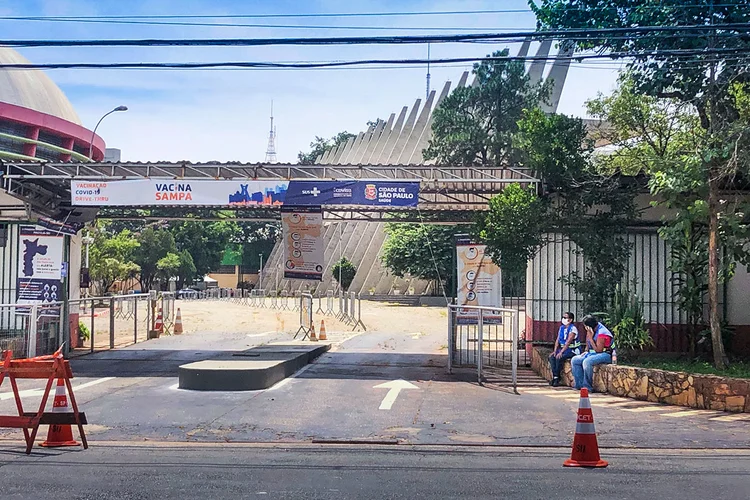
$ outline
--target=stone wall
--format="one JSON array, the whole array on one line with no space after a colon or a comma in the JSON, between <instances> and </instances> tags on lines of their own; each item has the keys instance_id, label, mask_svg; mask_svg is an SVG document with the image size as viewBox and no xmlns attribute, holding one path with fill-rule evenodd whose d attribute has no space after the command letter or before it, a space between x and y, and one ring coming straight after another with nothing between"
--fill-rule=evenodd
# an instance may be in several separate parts
<instances>
[{"instance_id":1,"label":"stone wall","mask_svg":"<svg viewBox=\"0 0 750 500\"><path fill-rule=\"evenodd\" d=\"M727 378L718 376L665 371L656 369L649 369L620 365L598 365L594 371L594 391L641 400L689 407L693 408L737 412L750 412L750 380L746 379ZM552 376L548 361L551 350L547 348L533 347L531 359L531 368L538 374L547 380L551 380ZM565 362L560 384L573 386L573 379L569 362Z\"/></svg>"}]
</instances>

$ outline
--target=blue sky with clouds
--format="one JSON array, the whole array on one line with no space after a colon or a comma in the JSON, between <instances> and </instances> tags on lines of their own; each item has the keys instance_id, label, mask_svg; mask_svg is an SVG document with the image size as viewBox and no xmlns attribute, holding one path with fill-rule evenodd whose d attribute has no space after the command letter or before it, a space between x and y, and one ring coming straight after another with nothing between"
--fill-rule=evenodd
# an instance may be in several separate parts
<instances>
[{"instance_id":1,"label":"blue sky with clouds","mask_svg":"<svg viewBox=\"0 0 750 500\"><path fill-rule=\"evenodd\" d=\"M246 70L51 70L48 74L67 94L85 125L91 128L103 113L123 103L130 111L108 117L97 131L111 147L121 148L124 160L263 161L267 142L270 103L273 99L279 161L292 162L316 135L329 137L344 129L355 133L365 128L366 120L385 117L424 96L426 71L424 67L393 69ZM376 30L169 26L0 20L4 39L167 38L346 36L433 33L445 32L402 30L397 28L455 28L455 33L483 27L490 31L534 29L534 17L530 11L523 13L403 17L234 19L195 20L239 24L264 24L380 27ZM348 2L336 0L283 1L201 0L160 1L156 0L10 0L0 4L0 16L211 15L528 9L526 0L463 1L389 0ZM26 48L19 51L32 62L249 61L279 61L420 58L426 56L427 47L415 46L248 47L71 48ZM559 112L583 116L583 103L598 92L610 92L616 79L615 63L587 63L572 67ZM483 44L432 44L432 58L482 56L507 45ZM433 88L441 87L446 80L456 81L471 64L431 68ZM512 54L519 46L509 44Z\"/></svg>"}]
</instances>

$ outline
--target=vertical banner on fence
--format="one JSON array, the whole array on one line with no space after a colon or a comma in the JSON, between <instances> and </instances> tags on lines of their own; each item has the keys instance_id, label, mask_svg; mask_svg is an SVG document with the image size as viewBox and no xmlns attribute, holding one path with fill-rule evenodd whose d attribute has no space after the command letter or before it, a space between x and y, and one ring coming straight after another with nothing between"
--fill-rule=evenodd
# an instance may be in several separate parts
<instances>
[{"instance_id":1,"label":"vertical banner on fence","mask_svg":"<svg viewBox=\"0 0 750 500\"><path fill-rule=\"evenodd\" d=\"M324 258L324 246L322 216L322 207L299 207L284 206L281 213L283 233L284 263L284 278L322 281Z\"/></svg>"},{"instance_id":2,"label":"vertical banner on fence","mask_svg":"<svg viewBox=\"0 0 750 500\"><path fill-rule=\"evenodd\" d=\"M17 296L17 304L44 304L63 300L62 283L64 236L58 232L34 225L21 225L20 230L20 245L18 261ZM56 316L60 314L59 308L46 308L40 313L45 316ZM29 314L29 308L20 308L16 311L21 314Z\"/></svg>"},{"instance_id":3,"label":"vertical banner on fence","mask_svg":"<svg viewBox=\"0 0 750 500\"><path fill-rule=\"evenodd\" d=\"M460 236L456 240L457 262L457 288L458 306L463 305L493 307L502 307L502 291L501 270L486 253L486 245L477 244L470 237ZM478 320L478 310L459 309L456 316L457 324L476 324ZM486 323L499 323L503 320L500 312L495 313L488 311L484 311L482 320Z\"/></svg>"}]
</instances>

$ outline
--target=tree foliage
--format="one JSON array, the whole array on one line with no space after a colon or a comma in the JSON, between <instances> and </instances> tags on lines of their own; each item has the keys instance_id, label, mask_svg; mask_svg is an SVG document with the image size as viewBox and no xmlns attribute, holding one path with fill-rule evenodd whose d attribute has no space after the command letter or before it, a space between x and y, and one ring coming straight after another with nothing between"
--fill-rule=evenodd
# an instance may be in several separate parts
<instances>
[{"instance_id":1,"label":"tree foliage","mask_svg":"<svg viewBox=\"0 0 750 500\"><path fill-rule=\"evenodd\" d=\"M422 279L440 281L450 294L452 288L450 284L453 274L455 246L455 235L468 230L458 226L431 224L398 223L392 222L386 224L385 229L387 239L383 247L382 261L394 275L402 278L406 276Z\"/></svg>"},{"instance_id":2,"label":"tree foliage","mask_svg":"<svg viewBox=\"0 0 750 500\"><path fill-rule=\"evenodd\" d=\"M508 53L507 49L492 54L493 60L484 60L474 66L476 85L455 89L434 112L432 125L433 135L424 153L425 159L434 160L441 164L462 165L488 165L501 166L515 163L518 159L518 150L513 147L513 138L518 129L518 122L526 110L535 108L549 96L549 85L532 82L527 74L523 62L507 59Z\"/></svg>"},{"instance_id":3,"label":"tree foliage","mask_svg":"<svg viewBox=\"0 0 750 500\"><path fill-rule=\"evenodd\" d=\"M351 138L356 137L356 135L343 131L329 139L325 139L321 137L316 136L314 141L310 143L310 152L298 152L298 162L303 165L311 165L315 164L316 160L328 151L333 149L346 142Z\"/></svg>"},{"instance_id":4,"label":"tree foliage","mask_svg":"<svg viewBox=\"0 0 750 500\"><path fill-rule=\"evenodd\" d=\"M747 68L750 64L750 39L742 32L731 28L711 29L712 25L750 22L750 11L745 2L716 3L710 2L687 5L678 0L661 0L656 8L642 8L644 3L627 0L540 0L530 2L541 29L594 28L640 28L646 26L705 26L705 33L674 31L669 33L649 32L631 36L608 36L595 33L576 41L578 51L592 49L618 53L625 52L634 57L628 66L635 90L655 98L670 98L694 108L704 135L694 153L697 160L685 165L707 190L707 230L708 234L707 291L714 363L718 369L727 365L722 339L719 298L721 238L721 218L735 220L737 213L745 209L722 198L722 190L747 176L750 166L746 152L749 139L742 122L744 88L750 80ZM738 254L732 249L729 258L746 259L746 249ZM682 57L674 54L687 48L695 52Z\"/></svg>"},{"instance_id":5,"label":"tree foliage","mask_svg":"<svg viewBox=\"0 0 750 500\"><path fill-rule=\"evenodd\" d=\"M158 265L159 261L171 253L176 254L177 250L173 236L168 230L159 228L147 227L137 236L138 247L133 251L133 261L140 267L139 280L143 291L147 291L152 289L160 271Z\"/></svg>"},{"instance_id":6,"label":"tree foliage","mask_svg":"<svg viewBox=\"0 0 750 500\"><path fill-rule=\"evenodd\" d=\"M348 290L356 275L356 268L352 262L345 257L343 257L338 261L336 262L332 268L332 276L345 292Z\"/></svg>"},{"instance_id":7,"label":"tree foliage","mask_svg":"<svg viewBox=\"0 0 750 500\"><path fill-rule=\"evenodd\" d=\"M196 221L171 222L169 230L173 236L176 250L186 251L191 255L195 271L189 276L184 276L185 281L191 281L196 278L201 278L219 267L224 252L232 236L237 230L237 224L231 220L223 221L215 221L211 222L196 220Z\"/></svg>"},{"instance_id":8,"label":"tree foliage","mask_svg":"<svg viewBox=\"0 0 750 500\"><path fill-rule=\"evenodd\" d=\"M93 227L94 242L90 247L90 278L97 286L96 295L104 295L116 281L128 279L135 276L140 269L138 265L132 261L132 256L139 244L128 230L124 230L111 237L107 236L105 230L98 227Z\"/></svg>"}]
</instances>

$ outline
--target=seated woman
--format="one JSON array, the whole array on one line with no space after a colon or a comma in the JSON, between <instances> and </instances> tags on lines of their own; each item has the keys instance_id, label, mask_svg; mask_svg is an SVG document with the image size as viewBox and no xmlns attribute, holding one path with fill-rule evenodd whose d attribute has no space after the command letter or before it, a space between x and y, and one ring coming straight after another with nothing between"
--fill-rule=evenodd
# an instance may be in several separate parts
<instances>
[{"instance_id":1,"label":"seated woman","mask_svg":"<svg viewBox=\"0 0 750 500\"><path fill-rule=\"evenodd\" d=\"M578 339L578 331L576 327L573 323L574 319L574 314L570 312L565 312L562 316L562 325L560 326L553 351L549 358L549 361L553 377L549 384L555 387L559 386L560 374L565 360L569 359L576 355L580 354L580 349L581 345Z\"/></svg>"},{"instance_id":2,"label":"seated woman","mask_svg":"<svg viewBox=\"0 0 750 500\"><path fill-rule=\"evenodd\" d=\"M571 359L571 367L575 382L575 389L586 388L593 393L593 369L595 365L611 363L612 359L611 356L614 345L614 338L612 333L592 315L588 315L583 318L583 323L587 333L587 338L586 342L588 351L576 356Z\"/></svg>"}]
</instances>

